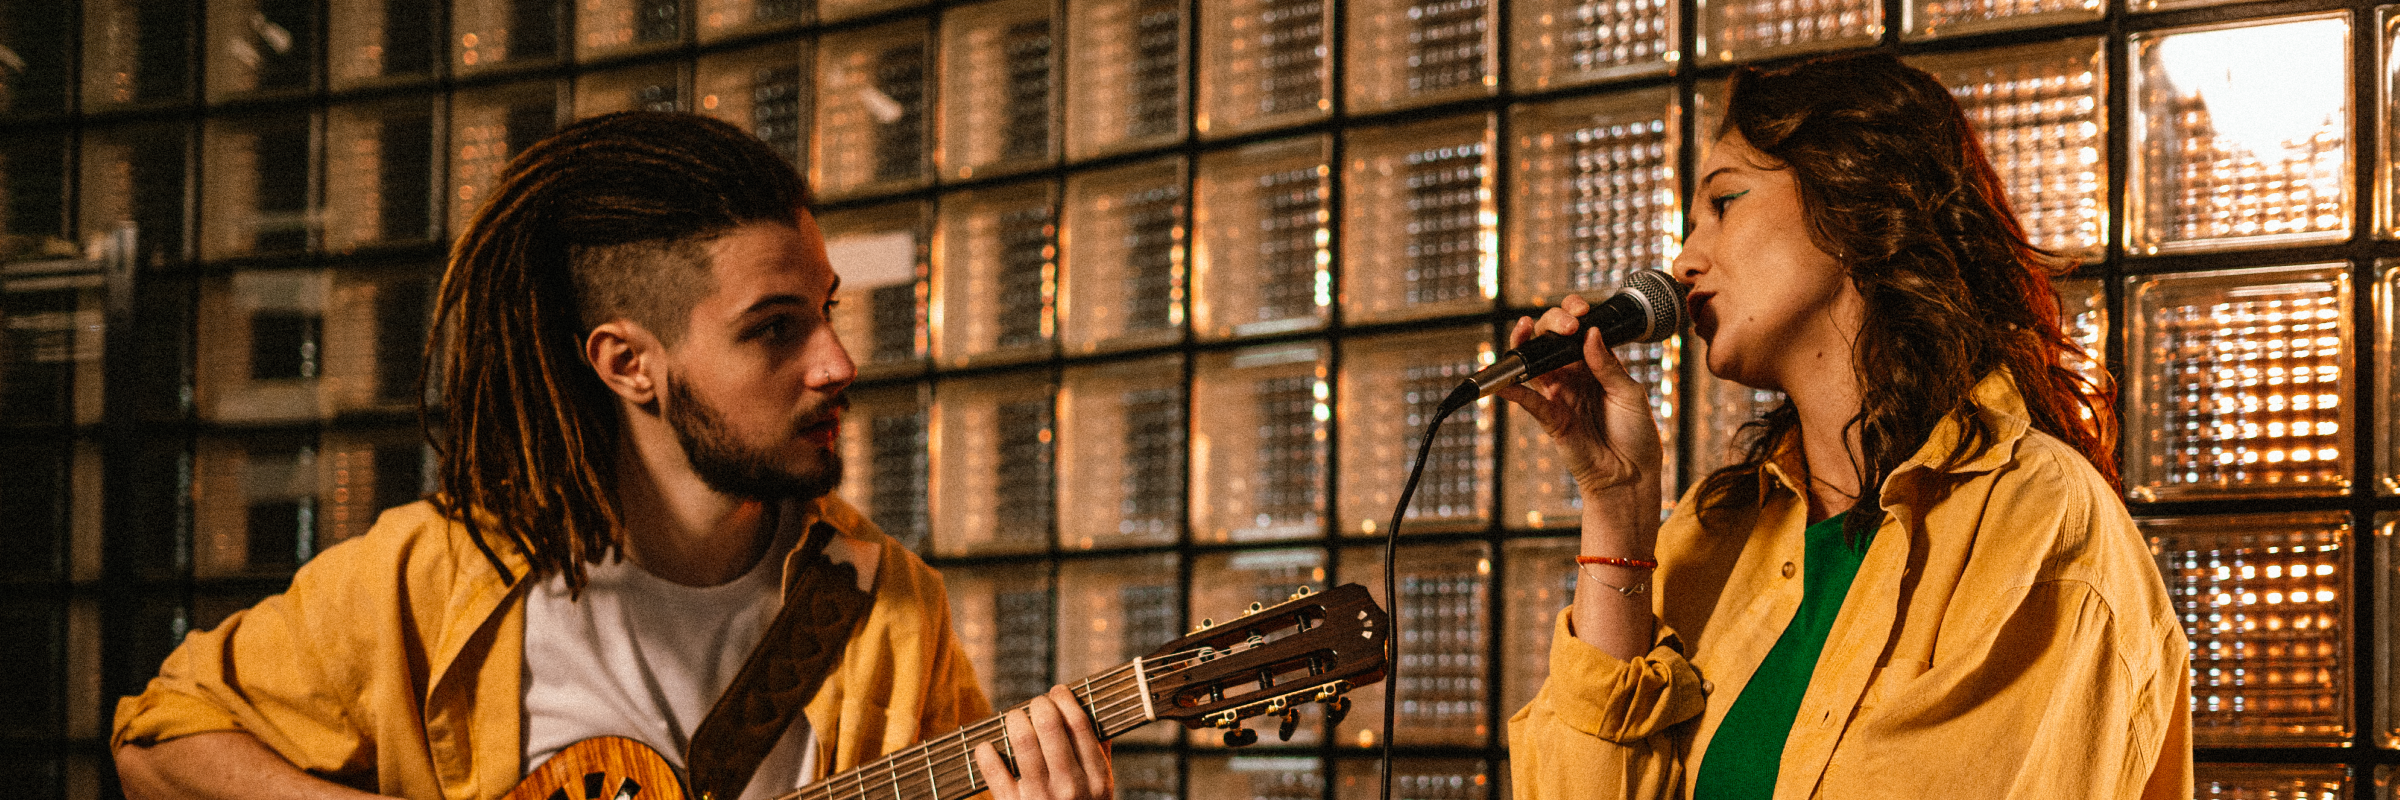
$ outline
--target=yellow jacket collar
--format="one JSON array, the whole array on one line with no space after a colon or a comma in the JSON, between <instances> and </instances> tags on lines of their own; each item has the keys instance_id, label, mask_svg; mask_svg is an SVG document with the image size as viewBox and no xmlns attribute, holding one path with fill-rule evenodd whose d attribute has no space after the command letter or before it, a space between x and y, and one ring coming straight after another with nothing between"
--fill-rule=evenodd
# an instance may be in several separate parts
<instances>
[{"instance_id":1,"label":"yellow jacket collar","mask_svg":"<svg viewBox=\"0 0 2400 800\"><path fill-rule=\"evenodd\" d=\"M1980 456L1945 467L1941 465L1961 442L1966 428L1957 414L1943 418L1919 449L1884 479L1887 487L1892 479L1921 470L1936 470L1952 474L1974 474L1999 468L2012 457L2015 447L2032 426L2024 402L2007 370L1997 370L1983 377L1970 392L1970 409L1984 420L1993 435L1990 444ZM1765 464L1760 475L1762 496L1769 480L1789 491L1799 492L1803 480L1794 478L1805 474L1801 450L1795 438L1787 437Z\"/></svg>"}]
</instances>

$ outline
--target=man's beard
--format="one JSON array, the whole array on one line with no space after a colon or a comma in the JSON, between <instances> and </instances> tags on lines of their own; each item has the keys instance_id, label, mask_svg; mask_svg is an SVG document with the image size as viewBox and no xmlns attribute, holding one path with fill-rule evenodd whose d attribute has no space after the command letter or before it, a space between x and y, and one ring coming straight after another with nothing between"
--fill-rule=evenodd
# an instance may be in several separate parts
<instances>
[{"instance_id":1,"label":"man's beard","mask_svg":"<svg viewBox=\"0 0 2400 800\"><path fill-rule=\"evenodd\" d=\"M776 450L744 447L716 409L704 403L670 376L665 382L667 395L663 414L685 452L694 471L707 487L726 495L765 501L790 500L811 500L831 493L841 483L843 466L839 452L828 449L823 468L809 473L796 472L780 464ZM846 405L838 397L827 405Z\"/></svg>"}]
</instances>

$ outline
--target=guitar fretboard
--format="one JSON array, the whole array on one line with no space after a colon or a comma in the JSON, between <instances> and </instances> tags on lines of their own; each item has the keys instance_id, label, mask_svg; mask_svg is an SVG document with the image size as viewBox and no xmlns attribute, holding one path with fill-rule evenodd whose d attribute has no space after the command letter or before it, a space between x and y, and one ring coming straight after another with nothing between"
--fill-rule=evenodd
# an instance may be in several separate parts
<instances>
[{"instance_id":1,"label":"guitar fretboard","mask_svg":"<svg viewBox=\"0 0 2400 800\"><path fill-rule=\"evenodd\" d=\"M929 739L875 761L808 786L777 800L937 800L966 797L988 788L970 755L977 747L990 742L1004 758L1013 759L1003 714L973 723L952 732ZM1100 739L1107 740L1155 719L1143 703L1143 662L1139 660L1090 677L1069 689L1092 721ZM1022 703L1009 711L1026 708Z\"/></svg>"}]
</instances>

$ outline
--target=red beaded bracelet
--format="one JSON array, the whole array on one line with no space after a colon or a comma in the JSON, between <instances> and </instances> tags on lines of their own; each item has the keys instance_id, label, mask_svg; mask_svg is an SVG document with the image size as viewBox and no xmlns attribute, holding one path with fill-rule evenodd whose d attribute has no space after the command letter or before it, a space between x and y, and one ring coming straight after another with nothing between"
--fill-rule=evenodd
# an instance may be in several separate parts
<instances>
[{"instance_id":1,"label":"red beaded bracelet","mask_svg":"<svg viewBox=\"0 0 2400 800\"><path fill-rule=\"evenodd\" d=\"M1578 565L1595 565L1614 566L1637 569L1655 569L1658 565L1657 560L1643 559L1632 559L1602 556L1590 556L1580 555L1575 558Z\"/></svg>"}]
</instances>

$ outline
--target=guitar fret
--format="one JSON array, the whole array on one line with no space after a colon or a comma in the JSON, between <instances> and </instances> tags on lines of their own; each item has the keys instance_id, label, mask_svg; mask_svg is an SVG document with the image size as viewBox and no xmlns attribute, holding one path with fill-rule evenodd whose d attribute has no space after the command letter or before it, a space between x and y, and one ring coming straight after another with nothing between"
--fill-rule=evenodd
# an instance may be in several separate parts
<instances>
[{"instance_id":1,"label":"guitar fret","mask_svg":"<svg viewBox=\"0 0 2400 800\"><path fill-rule=\"evenodd\" d=\"M920 748L924 757L927 784L932 800L940 800L941 795L938 783L938 778L931 750L926 748Z\"/></svg>"}]
</instances>

